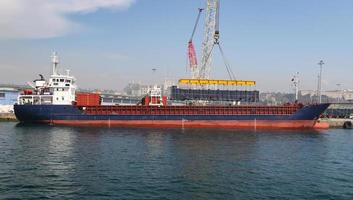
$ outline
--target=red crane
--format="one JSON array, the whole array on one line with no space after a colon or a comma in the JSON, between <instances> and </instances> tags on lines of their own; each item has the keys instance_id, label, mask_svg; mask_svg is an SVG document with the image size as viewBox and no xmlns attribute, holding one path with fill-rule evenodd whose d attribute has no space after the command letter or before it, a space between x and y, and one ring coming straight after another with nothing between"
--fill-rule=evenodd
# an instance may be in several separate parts
<instances>
[{"instance_id":1,"label":"red crane","mask_svg":"<svg viewBox=\"0 0 353 200\"><path fill-rule=\"evenodd\" d=\"M194 72L198 65L196 52L193 43L193 38L199 22L201 14L203 10L202 8L199 8L199 12L194 26L193 31L191 35L190 39L188 43L188 50L189 66L192 72Z\"/></svg>"}]
</instances>

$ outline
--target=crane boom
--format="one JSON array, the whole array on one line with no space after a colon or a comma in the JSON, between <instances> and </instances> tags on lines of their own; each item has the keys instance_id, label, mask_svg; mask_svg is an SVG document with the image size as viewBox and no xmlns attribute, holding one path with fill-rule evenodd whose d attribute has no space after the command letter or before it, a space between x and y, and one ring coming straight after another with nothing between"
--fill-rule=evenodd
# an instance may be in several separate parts
<instances>
[{"instance_id":1,"label":"crane boom","mask_svg":"<svg viewBox=\"0 0 353 200\"><path fill-rule=\"evenodd\" d=\"M216 11L214 12L216 12L215 16L216 14L215 25L215 33L214 35L215 43L219 44L218 43L218 42L220 35L219 24L219 20L220 4L220 0L217 0L216 5Z\"/></svg>"},{"instance_id":2,"label":"crane boom","mask_svg":"<svg viewBox=\"0 0 353 200\"><path fill-rule=\"evenodd\" d=\"M194 78L198 72L198 65L196 52L193 43L193 38L197 28L200 18L201 14L203 10L202 8L199 8L199 10L195 24L190 38L188 44L188 52L189 66L193 75Z\"/></svg>"},{"instance_id":3,"label":"crane boom","mask_svg":"<svg viewBox=\"0 0 353 200\"><path fill-rule=\"evenodd\" d=\"M205 23L204 38L202 46L202 52L201 65L198 69L198 72L196 77L193 78L204 79L208 79L210 78L210 74L212 62L212 51L215 44L216 43L218 43L219 35L219 12L220 0L207 0L206 16Z\"/></svg>"}]
</instances>

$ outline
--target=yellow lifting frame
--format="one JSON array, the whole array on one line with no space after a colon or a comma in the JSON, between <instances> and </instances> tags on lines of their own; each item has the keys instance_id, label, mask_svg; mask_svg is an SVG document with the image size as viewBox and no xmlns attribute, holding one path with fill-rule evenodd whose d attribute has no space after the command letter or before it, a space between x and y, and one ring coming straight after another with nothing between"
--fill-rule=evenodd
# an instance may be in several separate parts
<instances>
[{"instance_id":1,"label":"yellow lifting frame","mask_svg":"<svg viewBox=\"0 0 353 200\"><path fill-rule=\"evenodd\" d=\"M217 80L199 79L180 79L179 82L181 84L201 85L216 85L241 86L249 86L256 85L256 81L242 80Z\"/></svg>"}]
</instances>

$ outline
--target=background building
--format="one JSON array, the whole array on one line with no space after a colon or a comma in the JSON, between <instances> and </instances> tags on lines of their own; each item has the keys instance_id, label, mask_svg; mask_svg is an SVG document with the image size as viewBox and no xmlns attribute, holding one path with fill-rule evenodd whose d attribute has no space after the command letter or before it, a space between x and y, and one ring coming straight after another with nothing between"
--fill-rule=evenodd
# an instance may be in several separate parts
<instances>
[{"instance_id":1,"label":"background building","mask_svg":"<svg viewBox=\"0 0 353 200\"><path fill-rule=\"evenodd\" d=\"M353 102L353 91L351 90L332 90L328 91L322 91L322 96L324 97L326 97L332 100L329 102ZM307 95L311 97L312 98L316 97L317 93L317 91L313 90L301 90L300 92L302 96L306 96Z\"/></svg>"},{"instance_id":2,"label":"background building","mask_svg":"<svg viewBox=\"0 0 353 200\"><path fill-rule=\"evenodd\" d=\"M17 89L11 88L0 88L0 113L8 113L13 112L13 105L17 102L17 98L19 94L19 92Z\"/></svg>"}]
</instances>

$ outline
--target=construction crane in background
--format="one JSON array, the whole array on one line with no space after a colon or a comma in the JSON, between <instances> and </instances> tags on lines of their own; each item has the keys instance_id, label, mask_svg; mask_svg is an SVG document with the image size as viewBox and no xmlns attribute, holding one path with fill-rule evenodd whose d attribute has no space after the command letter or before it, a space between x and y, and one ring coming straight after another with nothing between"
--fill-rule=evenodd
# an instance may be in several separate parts
<instances>
[{"instance_id":1,"label":"construction crane in background","mask_svg":"<svg viewBox=\"0 0 353 200\"><path fill-rule=\"evenodd\" d=\"M199 22L201 13L204 9L199 9L199 11L193 31L190 39L188 45L188 51L189 63L192 74L192 79L210 79L210 74L212 66L212 56L214 47L218 46L228 73L230 79L235 79L235 76L230 67L224 55L223 49L221 47L219 39L220 39L219 22L220 0L207 0L206 16L205 20L204 33L204 39L202 45L202 50L201 65L198 65L196 52L192 41Z\"/></svg>"},{"instance_id":2,"label":"construction crane in background","mask_svg":"<svg viewBox=\"0 0 353 200\"><path fill-rule=\"evenodd\" d=\"M196 52L193 43L193 38L195 34L200 18L201 14L204 9L200 8L199 9L199 13L198 13L196 21L190 39L188 43L188 50L189 66L191 70L192 74L193 79L194 78L198 77L198 65Z\"/></svg>"},{"instance_id":3,"label":"construction crane in background","mask_svg":"<svg viewBox=\"0 0 353 200\"><path fill-rule=\"evenodd\" d=\"M202 52L201 65L198 69L198 79L208 79L210 78L210 74L212 62L212 52L215 44L219 42L219 12L220 0L207 0L206 16L205 21L204 34L204 38L202 46Z\"/></svg>"}]
</instances>

